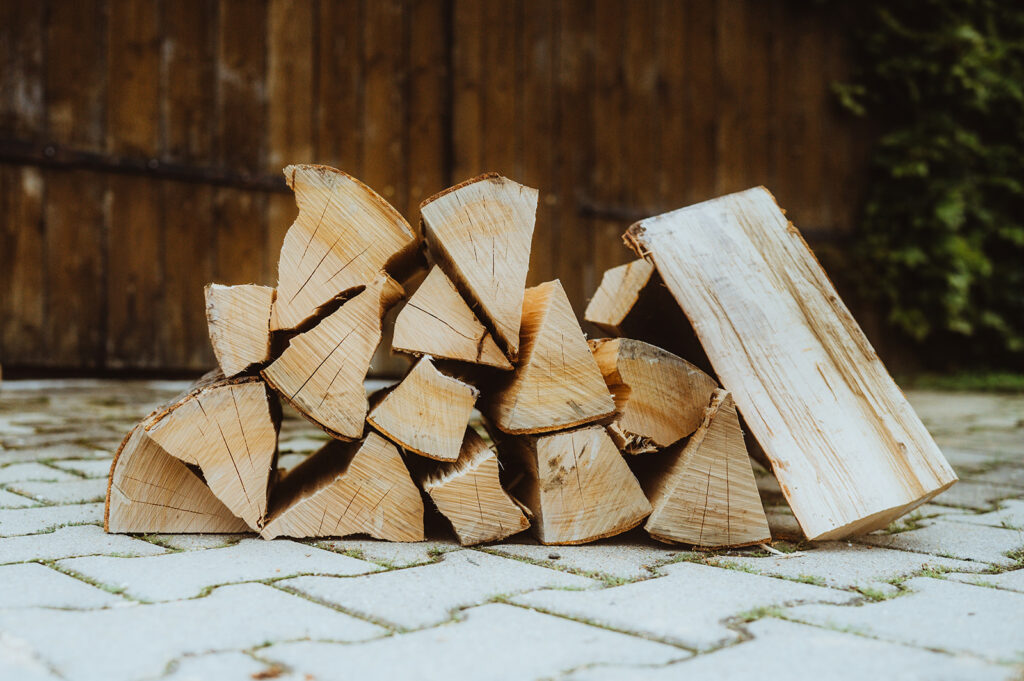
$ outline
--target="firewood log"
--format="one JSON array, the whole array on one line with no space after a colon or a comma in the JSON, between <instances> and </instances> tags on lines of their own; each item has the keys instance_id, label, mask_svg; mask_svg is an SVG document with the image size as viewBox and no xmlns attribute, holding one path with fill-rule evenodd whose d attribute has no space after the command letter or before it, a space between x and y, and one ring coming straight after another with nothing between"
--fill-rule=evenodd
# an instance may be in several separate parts
<instances>
[{"instance_id":1,"label":"firewood log","mask_svg":"<svg viewBox=\"0 0 1024 681\"><path fill-rule=\"evenodd\" d=\"M422 498L395 446L376 433L370 432L364 440L356 442L331 441L284 476L273 492L271 512L261 534L266 540L278 537L337 537L363 533L380 539L408 542L424 540Z\"/></svg>"},{"instance_id":2,"label":"firewood log","mask_svg":"<svg viewBox=\"0 0 1024 681\"><path fill-rule=\"evenodd\" d=\"M345 292L368 284L393 262L415 250L417 240L413 230L397 210L370 188L344 172L326 166L312 165L293 165L284 169L286 180L295 193L299 214L285 236L278 267L277 297L274 306L272 329L293 329L315 315L318 309Z\"/></svg>"},{"instance_id":3,"label":"firewood log","mask_svg":"<svg viewBox=\"0 0 1024 681\"><path fill-rule=\"evenodd\" d=\"M452 283L439 267L435 266L399 313L395 323L392 347L395 351L485 365L510 371L512 365L498 347L493 338L460 295Z\"/></svg>"},{"instance_id":4,"label":"firewood log","mask_svg":"<svg viewBox=\"0 0 1024 681\"><path fill-rule=\"evenodd\" d=\"M282 397L308 419L339 439L361 439L368 405L363 384L375 349L381 340L381 320L385 312L402 294L401 287L385 274L381 274L360 293L349 300L311 329L292 338L284 352L261 372L265 379Z\"/></svg>"},{"instance_id":5,"label":"firewood log","mask_svg":"<svg viewBox=\"0 0 1024 681\"><path fill-rule=\"evenodd\" d=\"M429 357L422 357L402 381L373 407L367 417L367 422L403 448L429 458L442 461L454 461L459 458L464 434L479 393L476 388L455 378L447 376L436 369Z\"/></svg>"},{"instance_id":6,"label":"firewood log","mask_svg":"<svg viewBox=\"0 0 1024 681\"><path fill-rule=\"evenodd\" d=\"M652 452L672 444L695 431L702 419L709 400L717 385L715 380L690 363L673 354L644 342L630 339L599 339L588 342L615 401L617 418L609 427L609 431L619 448L628 453L635 454Z\"/></svg>"},{"instance_id":7,"label":"firewood log","mask_svg":"<svg viewBox=\"0 0 1024 681\"><path fill-rule=\"evenodd\" d=\"M492 173L466 181L425 200L420 207L424 234L430 253L458 289L479 311L497 343L514 363L519 352L521 314L537 206L538 191Z\"/></svg>"},{"instance_id":8,"label":"firewood log","mask_svg":"<svg viewBox=\"0 0 1024 681\"><path fill-rule=\"evenodd\" d=\"M460 542L464 546L499 540L527 529L530 524L523 512L503 488L499 479L499 466L496 454L473 428L466 428L464 437L457 461L432 467L429 471L424 469L419 476L419 483L435 503L440 511L451 523Z\"/></svg>"},{"instance_id":9,"label":"firewood log","mask_svg":"<svg viewBox=\"0 0 1024 681\"><path fill-rule=\"evenodd\" d=\"M641 479L653 509L644 527L652 537L661 541L684 543L704 547L729 547L759 544L770 540L770 533L732 398L726 390L715 390L698 429L685 443L679 443L660 455L659 468L653 475Z\"/></svg>"},{"instance_id":10,"label":"firewood log","mask_svg":"<svg viewBox=\"0 0 1024 681\"><path fill-rule=\"evenodd\" d=\"M573 427L611 417L615 410L615 405L559 280L554 280L527 290L523 304L522 341L521 354L517 367L511 375L500 377L481 408L499 429L507 433L540 433Z\"/></svg>"},{"instance_id":11,"label":"firewood log","mask_svg":"<svg viewBox=\"0 0 1024 681\"><path fill-rule=\"evenodd\" d=\"M229 286L210 284L205 287L206 310L210 339L218 363L225 376L232 377L255 365L262 363L270 359L270 318L275 292L273 288L252 284Z\"/></svg>"},{"instance_id":12,"label":"firewood log","mask_svg":"<svg viewBox=\"0 0 1024 681\"><path fill-rule=\"evenodd\" d=\"M588 426L583 428L544 435L505 437L499 442L499 450L504 460L515 466L520 477L511 493L530 510L533 517L532 528L538 540L545 544L579 544L621 533L639 525L652 509L639 484L605 429L600 426Z\"/></svg>"}]
</instances>

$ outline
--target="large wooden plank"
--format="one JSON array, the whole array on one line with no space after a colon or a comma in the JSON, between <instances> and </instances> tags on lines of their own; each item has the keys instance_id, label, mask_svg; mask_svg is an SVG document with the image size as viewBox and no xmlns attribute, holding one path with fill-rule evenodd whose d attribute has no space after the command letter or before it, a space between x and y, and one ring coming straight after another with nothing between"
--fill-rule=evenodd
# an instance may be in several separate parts
<instances>
[{"instance_id":1,"label":"large wooden plank","mask_svg":"<svg viewBox=\"0 0 1024 681\"><path fill-rule=\"evenodd\" d=\"M809 539L836 538L880 528L950 486L957 477L891 377L795 227L786 218L767 189L755 188L648 219L630 228L627 237L638 251L650 258L693 325L723 386L732 392L745 421L767 455L798 521Z\"/></svg>"}]
</instances>

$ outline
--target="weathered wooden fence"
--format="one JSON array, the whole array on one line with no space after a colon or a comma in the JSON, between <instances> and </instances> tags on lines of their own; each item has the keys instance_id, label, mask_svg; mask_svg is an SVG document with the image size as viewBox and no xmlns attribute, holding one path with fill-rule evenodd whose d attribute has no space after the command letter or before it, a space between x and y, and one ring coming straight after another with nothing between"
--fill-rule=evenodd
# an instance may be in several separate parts
<instances>
[{"instance_id":1,"label":"weathered wooden fence","mask_svg":"<svg viewBox=\"0 0 1024 681\"><path fill-rule=\"evenodd\" d=\"M531 275L534 283L559 276L580 312L603 269L629 258L618 237L633 219L757 184L766 184L813 242L838 239L853 229L866 137L836 110L828 86L845 72L842 23L816 3L757 0L676 1L670 0L351 0L51 0L0 3L0 361L8 367L196 369L210 365L201 289L206 281L274 283L278 247L296 210L279 172L286 163L318 161L343 168L373 186L414 221L420 200L455 181L492 169L542 190Z\"/></svg>"}]
</instances>

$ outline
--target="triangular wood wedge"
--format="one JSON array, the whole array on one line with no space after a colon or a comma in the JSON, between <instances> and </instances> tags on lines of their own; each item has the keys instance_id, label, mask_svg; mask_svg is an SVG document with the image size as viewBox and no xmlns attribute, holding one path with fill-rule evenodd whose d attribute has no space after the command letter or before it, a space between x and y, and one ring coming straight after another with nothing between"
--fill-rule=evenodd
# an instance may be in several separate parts
<instances>
[{"instance_id":1,"label":"triangular wood wedge","mask_svg":"<svg viewBox=\"0 0 1024 681\"><path fill-rule=\"evenodd\" d=\"M424 537L422 497L395 446L376 433L370 432L362 442L332 441L290 471L274 489L273 508L261 535L267 539L283 536L300 538L311 537L344 536L364 533L383 540L409 542L422 541Z\"/></svg>"},{"instance_id":2,"label":"triangular wood wedge","mask_svg":"<svg viewBox=\"0 0 1024 681\"><path fill-rule=\"evenodd\" d=\"M385 274L381 274L362 291L311 329L292 338L284 352L261 373L265 379L281 396L307 418L340 439L357 439L361 437L368 406L363 384L374 352L382 337L381 321L385 312L402 294L401 286Z\"/></svg>"},{"instance_id":3,"label":"triangular wood wedge","mask_svg":"<svg viewBox=\"0 0 1024 681\"><path fill-rule=\"evenodd\" d=\"M483 406L494 424L505 433L538 433L568 428L609 417L615 412L615 405L560 282L556 280L527 289L523 304L522 351L518 365L511 376L501 378Z\"/></svg>"},{"instance_id":4,"label":"triangular wood wedge","mask_svg":"<svg viewBox=\"0 0 1024 681\"><path fill-rule=\"evenodd\" d=\"M605 270L598 288L591 299L584 313L585 320L593 324L612 337L624 335L625 321L638 302L643 291L647 287L655 273L654 265L643 258Z\"/></svg>"},{"instance_id":5,"label":"triangular wood wedge","mask_svg":"<svg viewBox=\"0 0 1024 681\"><path fill-rule=\"evenodd\" d=\"M405 449L435 460L454 461L459 458L463 437L479 393L475 387L439 372L428 357L422 357L404 379L371 410L367 417L368 423Z\"/></svg>"},{"instance_id":6,"label":"triangular wood wedge","mask_svg":"<svg viewBox=\"0 0 1024 681\"><path fill-rule=\"evenodd\" d=\"M700 426L689 440L666 453L660 470L644 481L653 509L644 527L652 537L661 541L691 544L704 547L730 547L757 544L771 540L770 532L732 398L726 390L715 390Z\"/></svg>"},{"instance_id":7,"label":"triangular wood wedge","mask_svg":"<svg viewBox=\"0 0 1024 681\"><path fill-rule=\"evenodd\" d=\"M104 521L105 531L115 533L225 533L247 532L249 528L245 522L231 513L198 476L181 461L169 455L146 434L143 425L138 425L128 434L115 454L109 475Z\"/></svg>"},{"instance_id":8,"label":"triangular wood wedge","mask_svg":"<svg viewBox=\"0 0 1024 681\"><path fill-rule=\"evenodd\" d=\"M205 287L206 310L209 334L214 352L222 372L228 377L239 374L251 366L267 361L270 357L270 318L275 292L273 288L251 284L229 286L210 284Z\"/></svg>"},{"instance_id":9,"label":"triangular wood wedge","mask_svg":"<svg viewBox=\"0 0 1024 681\"><path fill-rule=\"evenodd\" d=\"M467 428L457 461L439 466L428 472L424 471L419 480L420 484L437 506L440 511L451 523L461 544L465 546L499 540L527 529L530 524L523 512L502 487L499 477L499 463L494 452L473 428Z\"/></svg>"},{"instance_id":10,"label":"triangular wood wedge","mask_svg":"<svg viewBox=\"0 0 1024 681\"><path fill-rule=\"evenodd\" d=\"M231 512L243 519L255 531L261 527L267 511L268 487L277 452L277 433L279 425L278 405L272 405L266 385L257 377L216 381L202 385L147 420L145 427L147 434L170 455L188 463L198 465L209 487Z\"/></svg>"},{"instance_id":11,"label":"triangular wood wedge","mask_svg":"<svg viewBox=\"0 0 1024 681\"><path fill-rule=\"evenodd\" d=\"M484 321L494 333L495 339L513 362L519 353L520 319L538 200L538 191L493 173L469 180L425 200L420 207L425 237L431 253L460 291L478 306Z\"/></svg>"},{"instance_id":12,"label":"triangular wood wedge","mask_svg":"<svg viewBox=\"0 0 1024 681\"><path fill-rule=\"evenodd\" d=\"M644 342L630 339L599 339L588 342L615 402L618 417L608 430L620 448L631 454L648 453L667 446L694 432L701 422L712 394L717 387L717 382L701 370L676 355Z\"/></svg>"},{"instance_id":13,"label":"triangular wood wedge","mask_svg":"<svg viewBox=\"0 0 1024 681\"><path fill-rule=\"evenodd\" d=\"M507 370L513 367L490 335L441 269L435 265L420 286L399 313L394 326L392 348L397 351L485 365Z\"/></svg>"},{"instance_id":14,"label":"triangular wood wedge","mask_svg":"<svg viewBox=\"0 0 1024 681\"><path fill-rule=\"evenodd\" d=\"M413 230L397 210L374 191L352 176L330 167L317 165L291 165L284 169L286 180L295 193L299 214L285 236L278 267L278 283L274 314L274 328L293 329L314 315L318 309L343 293L373 280L388 263L414 249L417 241Z\"/></svg>"},{"instance_id":15,"label":"triangular wood wedge","mask_svg":"<svg viewBox=\"0 0 1024 681\"><path fill-rule=\"evenodd\" d=\"M543 544L579 544L618 534L637 526L651 511L651 506L615 444L602 426L590 426L569 431L539 436L523 436L507 438L500 443L501 452L519 464L521 477L511 493L533 513L533 531Z\"/></svg>"}]
</instances>

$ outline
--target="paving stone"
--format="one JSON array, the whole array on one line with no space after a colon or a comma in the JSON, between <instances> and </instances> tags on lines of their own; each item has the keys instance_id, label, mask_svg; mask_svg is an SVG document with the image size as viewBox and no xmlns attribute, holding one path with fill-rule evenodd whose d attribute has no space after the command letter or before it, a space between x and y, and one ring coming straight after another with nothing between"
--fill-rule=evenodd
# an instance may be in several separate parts
<instances>
[{"instance_id":1,"label":"paving stone","mask_svg":"<svg viewBox=\"0 0 1024 681\"><path fill-rule=\"evenodd\" d=\"M437 562L443 553L459 550L463 547L452 539L442 540L433 539L422 542L390 542L372 539L338 539L317 541L316 545L341 553L352 552L357 557L361 557L387 567L407 567Z\"/></svg>"},{"instance_id":2,"label":"paving stone","mask_svg":"<svg viewBox=\"0 0 1024 681\"><path fill-rule=\"evenodd\" d=\"M155 555L165 553L165 549L150 543L124 535L106 534L101 527L94 525L77 525L57 529L49 533L0 538L0 563L13 563L34 560L53 560L85 555L106 554L137 556Z\"/></svg>"},{"instance_id":3,"label":"paving stone","mask_svg":"<svg viewBox=\"0 0 1024 681\"><path fill-rule=\"evenodd\" d=\"M884 583L894 578L908 576L927 567L961 571L977 571L982 567L975 563L846 542L819 542L811 549L781 556L753 557L721 557L713 560L716 564L738 566L762 574L793 579L810 578L830 587L883 589L892 586Z\"/></svg>"},{"instance_id":4,"label":"paving stone","mask_svg":"<svg viewBox=\"0 0 1024 681\"><path fill-rule=\"evenodd\" d=\"M302 678L284 672L281 668L255 659L246 653L232 651L228 652L211 653L184 657L171 663L167 674L160 677L160 681L219 681L225 679L273 679L277 681L287 681L292 678L298 681Z\"/></svg>"},{"instance_id":5,"label":"paving stone","mask_svg":"<svg viewBox=\"0 0 1024 681\"><path fill-rule=\"evenodd\" d=\"M0 508L23 508L35 506L39 506L40 502L19 494L4 489L0 489Z\"/></svg>"},{"instance_id":6,"label":"paving stone","mask_svg":"<svg viewBox=\"0 0 1024 681\"><path fill-rule=\"evenodd\" d=\"M281 454L278 459L278 467L281 472L287 471L293 469L308 457L308 454L301 454L290 453L286 454Z\"/></svg>"},{"instance_id":7,"label":"paving stone","mask_svg":"<svg viewBox=\"0 0 1024 681\"><path fill-rule=\"evenodd\" d=\"M414 628L442 622L450 618L453 610L484 603L494 597L548 587L586 588L598 584L594 580L472 550L448 552L439 563L353 578L301 577L281 582L280 586L291 588L323 601L341 606L350 612L360 613L405 628Z\"/></svg>"},{"instance_id":8,"label":"paving stone","mask_svg":"<svg viewBox=\"0 0 1024 681\"><path fill-rule=\"evenodd\" d=\"M98 503L62 506L48 506L18 509L0 509L0 537L40 533L63 525L80 524L102 524L104 504Z\"/></svg>"},{"instance_id":9,"label":"paving stone","mask_svg":"<svg viewBox=\"0 0 1024 681\"><path fill-rule=\"evenodd\" d=\"M967 431L981 427L994 428L1012 428L1019 425L1024 414L1024 396L989 393L952 392L932 390L913 390L906 393L909 400L917 413L931 430L944 431Z\"/></svg>"},{"instance_id":10,"label":"paving stone","mask_svg":"<svg viewBox=\"0 0 1024 681\"><path fill-rule=\"evenodd\" d=\"M379 627L262 584L244 584L218 588L207 597L174 602L90 611L39 609L0 610L0 632L25 641L35 655L47 661L67 678L79 681L107 681L132 680L161 675L169 663L186 655L219 650L240 650L260 645L266 642L312 638L345 641L364 640L386 633Z\"/></svg>"},{"instance_id":11,"label":"paving stone","mask_svg":"<svg viewBox=\"0 0 1024 681\"><path fill-rule=\"evenodd\" d=\"M992 526L1007 529L1024 529L1024 500L1010 499L1000 503L997 510L981 514L965 514L949 517L952 521L970 524Z\"/></svg>"},{"instance_id":12,"label":"paving stone","mask_svg":"<svg viewBox=\"0 0 1024 681\"><path fill-rule=\"evenodd\" d=\"M318 450L326 444L330 438L325 432L322 437L314 437L307 435L292 437L285 439L283 437L279 444L279 448L282 453L303 453L307 454Z\"/></svg>"},{"instance_id":13,"label":"paving stone","mask_svg":"<svg viewBox=\"0 0 1024 681\"><path fill-rule=\"evenodd\" d=\"M953 448L985 453L996 459L1003 460L1011 460L1019 457L1024 448L1024 430L979 430L939 436L935 439L942 449Z\"/></svg>"},{"instance_id":14,"label":"paving stone","mask_svg":"<svg viewBox=\"0 0 1024 681\"><path fill-rule=\"evenodd\" d=\"M855 541L884 547L1006 566L1014 564L1013 559L1007 557L1005 553L1024 547L1024 534L1020 531L977 525L966 531L965 523L941 520L923 521L924 527L891 535L881 534L871 534L860 537Z\"/></svg>"},{"instance_id":15,"label":"paving stone","mask_svg":"<svg viewBox=\"0 0 1024 681\"><path fill-rule=\"evenodd\" d=\"M420 681L451 681L455 679L486 679L493 681L550 678L584 664L662 664L687 657L688 653L677 648L502 604L492 604L466 610L459 621L415 632L396 635L355 646L308 642L276 644L257 652L261 658L280 662L294 669L300 675L309 674L318 679L337 678L341 669L347 678L366 681L414 678Z\"/></svg>"},{"instance_id":16,"label":"paving stone","mask_svg":"<svg viewBox=\"0 0 1024 681\"><path fill-rule=\"evenodd\" d=\"M23 563L0 566L0 607L9 608L47 607L84 609L105 607L125 603L124 599L38 563Z\"/></svg>"},{"instance_id":17,"label":"paving stone","mask_svg":"<svg viewBox=\"0 0 1024 681\"><path fill-rule=\"evenodd\" d=\"M961 480L932 500L934 504L969 508L977 510L989 510L999 501L1004 499L1023 496L1021 490L1016 488L984 482L975 482L967 480Z\"/></svg>"},{"instance_id":18,"label":"paving stone","mask_svg":"<svg viewBox=\"0 0 1024 681\"><path fill-rule=\"evenodd\" d=\"M1020 488L1024 488L1024 466L1016 465L1002 465L978 474L970 474L969 480L976 482L985 482L1002 486L1010 486ZM1019 493L1024 496L1024 489Z\"/></svg>"},{"instance_id":19,"label":"paving stone","mask_svg":"<svg viewBox=\"0 0 1024 681\"><path fill-rule=\"evenodd\" d=\"M1024 569L1019 569L997 574L983 574L979 575L963 574L951 574L946 577L952 580L979 586L999 588L1013 591L1024 592Z\"/></svg>"},{"instance_id":20,"label":"paving stone","mask_svg":"<svg viewBox=\"0 0 1024 681\"><path fill-rule=\"evenodd\" d=\"M16 463L0 468L0 484L4 484L29 481L61 481L72 480L77 477L70 473L42 464L34 462L27 462L23 463Z\"/></svg>"},{"instance_id":21,"label":"paving stone","mask_svg":"<svg viewBox=\"0 0 1024 681\"><path fill-rule=\"evenodd\" d=\"M838 629L851 630L887 640L954 653L968 653L1006 662L1024 663L1024 644L1020 635L1024 627L1024 595L945 580L921 577L906 581L905 586L915 593L889 600L856 607L841 608L817 605L792 608L786 617Z\"/></svg>"},{"instance_id":22,"label":"paving stone","mask_svg":"<svg viewBox=\"0 0 1024 681\"><path fill-rule=\"evenodd\" d=\"M939 446L947 460L961 477L973 471L988 467L995 463L1005 460L1006 456L982 451L977 451L951 446Z\"/></svg>"},{"instance_id":23,"label":"paving stone","mask_svg":"<svg viewBox=\"0 0 1024 681\"><path fill-rule=\"evenodd\" d=\"M184 551L191 551L225 547L236 544L243 538L253 538L254 534L158 534L150 535L149 538L157 544Z\"/></svg>"},{"instance_id":24,"label":"paving stone","mask_svg":"<svg viewBox=\"0 0 1024 681\"><path fill-rule=\"evenodd\" d=\"M104 500L106 493L107 479L79 479L58 482L34 481L10 484L9 488L49 503L62 504L84 503Z\"/></svg>"},{"instance_id":25,"label":"paving stone","mask_svg":"<svg viewBox=\"0 0 1024 681\"><path fill-rule=\"evenodd\" d=\"M123 589L131 597L149 601L161 601L195 597L211 586L230 583L271 579L299 574L356 575L381 570L377 565L288 540L268 541L260 539L244 539L234 546L200 551L131 558L95 556L59 561L59 566L101 583Z\"/></svg>"},{"instance_id":26,"label":"paving stone","mask_svg":"<svg viewBox=\"0 0 1024 681\"><path fill-rule=\"evenodd\" d=\"M706 650L737 640L740 634L722 624L722 620L759 608L776 607L799 602L845 603L860 597L852 593L694 563L677 563L660 569L666 576L602 590L580 592L558 591L540 591L513 598L513 602L538 608L544 611L576 618L686 646L693 649Z\"/></svg>"},{"instance_id":27,"label":"paving stone","mask_svg":"<svg viewBox=\"0 0 1024 681\"><path fill-rule=\"evenodd\" d=\"M680 679L714 679L718 681L791 681L796 678L835 681L862 681L866 679L884 679L888 681L961 681L968 678L977 681L1008 680L1017 677L1014 669L984 663L980 661L938 653L767 617L746 626L753 640L680 662L657 668L632 668L617 666L591 667L566 676L565 681L665 681Z\"/></svg>"},{"instance_id":28,"label":"paving stone","mask_svg":"<svg viewBox=\"0 0 1024 681\"><path fill-rule=\"evenodd\" d=\"M96 460L65 460L53 463L55 467L68 471L72 471L81 474L88 478L107 478L110 472L110 468L111 460L106 460L98 459Z\"/></svg>"},{"instance_id":29,"label":"paving stone","mask_svg":"<svg viewBox=\"0 0 1024 681\"><path fill-rule=\"evenodd\" d=\"M12 448L5 442L3 447L0 447L0 464L41 461L59 459L109 459L113 452L77 443L60 443L43 446L27 448Z\"/></svg>"},{"instance_id":30,"label":"paving stone","mask_svg":"<svg viewBox=\"0 0 1024 681\"><path fill-rule=\"evenodd\" d=\"M771 534L773 540L783 539L796 542L802 541L805 537L804 533L795 517L792 513L766 509L766 516Z\"/></svg>"},{"instance_id":31,"label":"paving stone","mask_svg":"<svg viewBox=\"0 0 1024 681\"><path fill-rule=\"evenodd\" d=\"M38 656L24 640L13 635L0 632L0 679L16 681L65 681L50 669L48 664Z\"/></svg>"}]
</instances>

